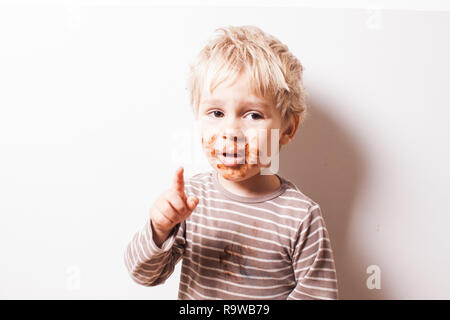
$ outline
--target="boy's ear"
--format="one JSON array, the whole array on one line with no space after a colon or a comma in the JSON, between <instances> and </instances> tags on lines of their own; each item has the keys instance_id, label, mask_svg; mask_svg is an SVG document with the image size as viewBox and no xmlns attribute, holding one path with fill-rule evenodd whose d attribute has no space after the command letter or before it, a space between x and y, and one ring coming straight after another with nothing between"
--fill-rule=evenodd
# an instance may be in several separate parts
<instances>
[{"instance_id":1,"label":"boy's ear","mask_svg":"<svg viewBox=\"0 0 450 320\"><path fill-rule=\"evenodd\" d=\"M300 121L301 118L299 114L293 114L290 118L288 123L285 124L282 128L282 130L280 136L280 140L279 144L281 145L285 145L289 143L294 137L298 129Z\"/></svg>"}]
</instances>

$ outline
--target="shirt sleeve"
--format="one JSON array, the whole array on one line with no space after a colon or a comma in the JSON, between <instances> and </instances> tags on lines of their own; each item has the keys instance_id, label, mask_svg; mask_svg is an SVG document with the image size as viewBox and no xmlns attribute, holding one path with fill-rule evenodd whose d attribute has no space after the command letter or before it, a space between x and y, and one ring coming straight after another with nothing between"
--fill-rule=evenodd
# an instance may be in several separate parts
<instances>
[{"instance_id":1,"label":"shirt sleeve","mask_svg":"<svg viewBox=\"0 0 450 320\"><path fill-rule=\"evenodd\" d=\"M303 220L300 227L292 256L293 269L295 274L296 286L287 299L290 300L296 299L309 300L317 300L319 299L334 300L338 299L337 278L333 254L328 234L319 204L316 204L309 209L308 213Z\"/></svg>"},{"instance_id":2,"label":"shirt sleeve","mask_svg":"<svg viewBox=\"0 0 450 320\"><path fill-rule=\"evenodd\" d=\"M153 239L153 235L150 218L142 229L135 233L131 241L128 245L125 252L124 261L130 276L137 283L146 286L155 286L164 283L174 271L175 266L182 257L184 252L185 244L185 222L177 224L171 232L168 238L158 248Z\"/></svg>"}]
</instances>

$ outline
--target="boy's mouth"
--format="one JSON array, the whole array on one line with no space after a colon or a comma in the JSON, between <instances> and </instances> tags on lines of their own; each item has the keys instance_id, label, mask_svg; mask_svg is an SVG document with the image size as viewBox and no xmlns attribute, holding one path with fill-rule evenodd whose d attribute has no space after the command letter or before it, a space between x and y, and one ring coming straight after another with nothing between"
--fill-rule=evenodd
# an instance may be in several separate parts
<instances>
[{"instance_id":1,"label":"boy's mouth","mask_svg":"<svg viewBox=\"0 0 450 320\"><path fill-rule=\"evenodd\" d=\"M216 149L217 154L223 154L221 155L228 156L245 155L245 152L247 147L244 145L239 146L237 145L223 145Z\"/></svg>"},{"instance_id":2,"label":"boy's mouth","mask_svg":"<svg viewBox=\"0 0 450 320\"><path fill-rule=\"evenodd\" d=\"M225 148L221 151L217 151L216 154L217 154L219 159L222 163L223 164L227 166L237 166L245 163L245 150L237 150L231 153L226 151L234 150L231 148L227 149Z\"/></svg>"},{"instance_id":3,"label":"boy's mouth","mask_svg":"<svg viewBox=\"0 0 450 320\"><path fill-rule=\"evenodd\" d=\"M222 153L218 152L217 154L221 154L225 157L241 157L245 155L245 151L238 151L230 153L229 152L227 153L224 149Z\"/></svg>"},{"instance_id":4,"label":"boy's mouth","mask_svg":"<svg viewBox=\"0 0 450 320\"><path fill-rule=\"evenodd\" d=\"M238 166L245 163L245 156L239 156L236 154L229 154L223 153L218 155L219 160L225 165L228 166L235 167L233 166Z\"/></svg>"}]
</instances>

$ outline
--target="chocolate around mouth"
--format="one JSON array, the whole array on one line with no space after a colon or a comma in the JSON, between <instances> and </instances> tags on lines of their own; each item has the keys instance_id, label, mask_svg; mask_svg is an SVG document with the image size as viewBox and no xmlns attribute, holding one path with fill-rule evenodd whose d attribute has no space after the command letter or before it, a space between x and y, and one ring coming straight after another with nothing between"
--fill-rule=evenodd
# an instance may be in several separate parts
<instances>
[{"instance_id":1,"label":"chocolate around mouth","mask_svg":"<svg viewBox=\"0 0 450 320\"><path fill-rule=\"evenodd\" d=\"M233 157L219 156L218 161L219 161L218 166L218 168L223 168L236 167L234 168L240 167L245 164L247 163L245 157Z\"/></svg>"}]
</instances>

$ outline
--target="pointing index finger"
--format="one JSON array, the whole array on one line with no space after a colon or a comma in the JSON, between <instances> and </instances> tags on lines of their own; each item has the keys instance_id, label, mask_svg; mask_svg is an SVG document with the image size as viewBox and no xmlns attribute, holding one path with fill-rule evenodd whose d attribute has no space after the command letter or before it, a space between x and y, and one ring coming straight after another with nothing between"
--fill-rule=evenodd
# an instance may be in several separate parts
<instances>
[{"instance_id":1,"label":"pointing index finger","mask_svg":"<svg viewBox=\"0 0 450 320\"><path fill-rule=\"evenodd\" d=\"M181 165L176 171L173 183L173 187L178 193L183 194L184 194L184 169Z\"/></svg>"}]
</instances>

